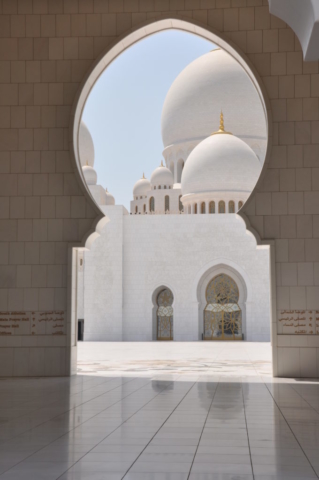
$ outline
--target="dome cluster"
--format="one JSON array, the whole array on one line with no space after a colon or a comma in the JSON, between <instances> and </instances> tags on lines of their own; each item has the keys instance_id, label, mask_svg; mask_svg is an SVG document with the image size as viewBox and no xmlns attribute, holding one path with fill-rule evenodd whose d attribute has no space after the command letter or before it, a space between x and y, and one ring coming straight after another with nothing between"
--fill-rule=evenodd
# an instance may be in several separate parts
<instances>
[{"instance_id":1,"label":"dome cluster","mask_svg":"<svg viewBox=\"0 0 319 480\"><path fill-rule=\"evenodd\" d=\"M220 49L215 49L192 62L181 72L170 87L165 100L161 118L165 165L161 162L148 179L144 175L134 184L131 205L131 214L236 213L248 198L258 180L267 147L267 132L264 110L257 91L245 69L232 56ZM82 120L80 130L79 149L83 175L91 193L99 205L114 205L115 201L113 196L97 184L97 174L94 168L94 144L88 128ZM212 133L212 123L220 116L219 130ZM227 126L231 133L224 128L224 119L221 107L227 118Z\"/></svg>"}]
</instances>

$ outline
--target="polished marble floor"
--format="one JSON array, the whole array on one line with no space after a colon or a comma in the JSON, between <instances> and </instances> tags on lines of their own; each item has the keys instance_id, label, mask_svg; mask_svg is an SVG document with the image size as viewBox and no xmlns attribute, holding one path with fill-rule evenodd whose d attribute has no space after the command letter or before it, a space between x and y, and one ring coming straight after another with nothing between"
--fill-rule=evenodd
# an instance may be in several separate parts
<instances>
[{"instance_id":1,"label":"polished marble floor","mask_svg":"<svg viewBox=\"0 0 319 480\"><path fill-rule=\"evenodd\" d=\"M301 480L319 477L319 382L310 380L284 379L272 379L270 373L270 346L252 344L207 346L200 343L159 346L155 344L82 344L79 349L79 374L73 378L0 379L0 480L197 480Z\"/></svg>"}]
</instances>

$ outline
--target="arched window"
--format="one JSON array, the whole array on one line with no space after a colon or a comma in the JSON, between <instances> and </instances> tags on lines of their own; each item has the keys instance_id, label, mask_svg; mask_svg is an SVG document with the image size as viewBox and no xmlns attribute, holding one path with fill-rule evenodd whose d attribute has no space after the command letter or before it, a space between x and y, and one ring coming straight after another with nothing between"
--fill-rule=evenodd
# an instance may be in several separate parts
<instances>
[{"instance_id":1,"label":"arched window","mask_svg":"<svg viewBox=\"0 0 319 480\"><path fill-rule=\"evenodd\" d=\"M161 189L161 186L158 186L158 189Z\"/></svg>"},{"instance_id":2,"label":"arched window","mask_svg":"<svg viewBox=\"0 0 319 480\"><path fill-rule=\"evenodd\" d=\"M182 195L180 195L179 198L179 210L180 212L183 211L183 205L181 201Z\"/></svg>"},{"instance_id":3,"label":"arched window","mask_svg":"<svg viewBox=\"0 0 319 480\"><path fill-rule=\"evenodd\" d=\"M156 186L154 186L154 190L156 190Z\"/></svg>"},{"instance_id":4,"label":"arched window","mask_svg":"<svg viewBox=\"0 0 319 480\"><path fill-rule=\"evenodd\" d=\"M241 202L240 200L238 204L238 209L242 208L243 204L242 200Z\"/></svg>"},{"instance_id":5,"label":"arched window","mask_svg":"<svg viewBox=\"0 0 319 480\"><path fill-rule=\"evenodd\" d=\"M138 213L138 206L135 206L135 214Z\"/></svg>"},{"instance_id":6,"label":"arched window","mask_svg":"<svg viewBox=\"0 0 319 480\"><path fill-rule=\"evenodd\" d=\"M235 213L235 205L234 201L229 201L229 206L228 204L229 212L230 213Z\"/></svg>"},{"instance_id":7,"label":"arched window","mask_svg":"<svg viewBox=\"0 0 319 480\"><path fill-rule=\"evenodd\" d=\"M210 214L214 214L215 212L215 202L213 201L212 200L209 204L209 212Z\"/></svg>"},{"instance_id":8,"label":"arched window","mask_svg":"<svg viewBox=\"0 0 319 480\"><path fill-rule=\"evenodd\" d=\"M165 184L164 189L167 189L167 186Z\"/></svg>"},{"instance_id":9,"label":"arched window","mask_svg":"<svg viewBox=\"0 0 319 480\"><path fill-rule=\"evenodd\" d=\"M157 312L157 340L173 340L173 309L172 305L174 300L173 294L170 289L166 288L159 293L157 300L157 306L158 304Z\"/></svg>"},{"instance_id":10,"label":"arched window","mask_svg":"<svg viewBox=\"0 0 319 480\"><path fill-rule=\"evenodd\" d=\"M143 207L143 213L147 212L146 211L146 204L144 204Z\"/></svg>"},{"instance_id":11,"label":"arched window","mask_svg":"<svg viewBox=\"0 0 319 480\"><path fill-rule=\"evenodd\" d=\"M201 214L205 214L206 210L205 202L202 202L201 205Z\"/></svg>"},{"instance_id":12,"label":"arched window","mask_svg":"<svg viewBox=\"0 0 319 480\"><path fill-rule=\"evenodd\" d=\"M209 283L206 290L206 299L207 303L204 312L204 340L242 340L242 314L241 309L238 303L239 299L239 290L237 284L232 278L225 274L221 273L212 279Z\"/></svg>"},{"instance_id":13,"label":"arched window","mask_svg":"<svg viewBox=\"0 0 319 480\"><path fill-rule=\"evenodd\" d=\"M165 197L165 212L168 211L169 211L170 206L169 197L167 194Z\"/></svg>"},{"instance_id":14,"label":"arched window","mask_svg":"<svg viewBox=\"0 0 319 480\"><path fill-rule=\"evenodd\" d=\"M155 208L155 202L154 197L151 197L149 201L149 208L150 212L154 212Z\"/></svg>"},{"instance_id":15,"label":"arched window","mask_svg":"<svg viewBox=\"0 0 319 480\"><path fill-rule=\"evenodd\" d=\"M197 214L197 203L195 203L194 208L194 214Z\"/></svg>"},{"instance_id":16,"label":"arched window","mask_svg":"<svg viewBox=\"0 0 319 480\"><path fill-rule=\"evenodd\" d=\"M219 210L218 208L219 213L225 213L225 203L224 201L220 201L219 204Z\"/></svg>"}]
</instances>

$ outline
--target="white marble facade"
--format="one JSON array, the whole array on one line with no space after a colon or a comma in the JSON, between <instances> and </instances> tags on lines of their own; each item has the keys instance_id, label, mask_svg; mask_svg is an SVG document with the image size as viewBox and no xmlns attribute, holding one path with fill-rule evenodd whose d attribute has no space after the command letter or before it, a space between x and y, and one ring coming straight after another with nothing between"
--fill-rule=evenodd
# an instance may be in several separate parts
<instances>
[{"instance_id":1,"label":"white marble facade","mask_svg":"<svg viewBox=\"0 0 319 480\"><path fill-rule=\"evenodd\" d=\"M148 341L162 339L158 330L158 295L165 287L171 291L173 298L173 320L169 323L170 339L177 341L198 341L204 339L204 310L207 304L205 293L209 282L218 274L227 274L235 283L239 291L238 305L241 311L243 340L252 341L270 341L270 299L269 246L257 246L255 237L246 231L246 224L236 213L247 199L258 180L264 158L258 158L255 141L264 146L265 131L261 108L249 78L226 52L216 50L205 55L188 66L177 78L167 94L162 113L162 132L166 165L162 162L153 172L149 181L144 175L135 183L129 213L123 206L115 205L115 199L97 183L97 175L94 169L94 148L86 125L81 126L84 133L80 139L82 170L90 192L105 216L104 225L88 250L84 251L78 276L78 318L84 319L84 341ZM216 101L205 101L209 88L213 89L216 82L219 86L220 101L224 101L229 117L224 125L223 113L216 111ZM184 137L183 142L185 155L172 164L166 149L181 148L180 137ZM242 91L237 102L229 103L230 87L229 74ZM243 127L240 114L246 103L252 111L250 120ZM185 110L184 124L175 112L174 108ZM197 118L202 119L194 132L189 123ZM190 151L184 146L190 142L194 144ZM230 125L238 134L228 131ZM193 100L189 106L189 94ZM214 115L214 122L209 119Z\"/></svg>"},{"instance_id":2,"label":"white marble facade","mask_svg":"<svg viewBox=\"0 0 319 480\"><path fill-rule=\"evenodd\" d=\"M131 215L121 206L106 206L102 209L109 220L99 236L84 255L84 284L82 284L84 301L84 341L147 341L156 340L156 295L164 287L170 288L174 296L174 319L173 338L177 341L197 341L202 339L203 327L203 311L205 307L205 292L208 282L216 275L222 272L230 275L236 282L240 291L239 304L243 313L243 327L244 339L251 341L270 341L270 315L269 252L268 247L256 246L255 238L248 232L242 219L237 214L221 215Z\"/></svg>"}]
</instances>

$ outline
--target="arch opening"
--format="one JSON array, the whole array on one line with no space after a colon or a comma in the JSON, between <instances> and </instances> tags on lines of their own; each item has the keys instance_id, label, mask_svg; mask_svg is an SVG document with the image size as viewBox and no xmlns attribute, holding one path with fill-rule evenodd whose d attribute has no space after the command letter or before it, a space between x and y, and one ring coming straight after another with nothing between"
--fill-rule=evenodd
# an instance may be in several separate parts
<instances>
[{"instance_id":1,"label":"arch opening","mask_svg":"<svg viewBox=\"0 0 319 480\"><path fill-rule=\"evenodd\" d=\"M167 23L167 19L156 21L152 24L152 29L147 32L141 32L138 30L134 32L134 38L130 35L123 40L121 45L118 44L113 47L115 50L110 49L102 59L104 69L123 51L131 45L144 37L165 29L175 28L185 30L212 40L215 44L219 45L234 57L243 67L252 80L260 96L261 101L264 107L265 115L267 119L266 106L262 89L252 70L246 61L237 50L232 47L224 40L218 37L217 35L191 23L180 20L170 18ZM102 66L98 63L87 79L90 84L84 86L79 98L74 117L73 132L73 138L75 150L75 159L78 166L79 155L78 146L79 138L77 130L85 104L85 100L94 84L99 72L104 70L99 70ZM190 213L198 213L197 208L200 213L206 213L207 208L209 213L215 213L215 201L207 202L200 202L199 198L193 205L188 205L183 211ZM173 174L176 173L177 179L181 179L184 165L184 161L179 159L174 169L174 164L172 161L169 168ZM155 212L155 197L157 202L157 196L152 196L148 201L149 212ZM226 213L226 206L224 201L218 202L218 213ZM232 209L230 198L225 198L230 214ZM181 205L182 203L179 196L178 200L179 212L182 212ZM243 328L245 323L245 308L240 311L243 312ZM166 207L166 198L164 199L165 211L170 209ZM224 212L220 207L221 203L224 203ZM246 218L245 219L247 227L251 230ZM238 206L242 203L235 199ZM81 177L83 171L79 168ZM161 189L161 185L158 185L157 189ZM158 329L156 328L156 335L158 335ZM140 209L145 211L145 206ZM256 235L257 241L259 241L258 235ZM156 309L160 307L157 303ZM201 314L204 314L204 307ZM167 187L171 189L172 185ZM202 325L204 320L202 317ZM161 192L162 196L165 193Z\"/></svg>"}]
</instances>

